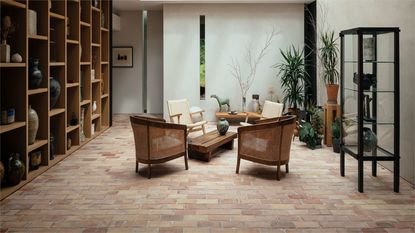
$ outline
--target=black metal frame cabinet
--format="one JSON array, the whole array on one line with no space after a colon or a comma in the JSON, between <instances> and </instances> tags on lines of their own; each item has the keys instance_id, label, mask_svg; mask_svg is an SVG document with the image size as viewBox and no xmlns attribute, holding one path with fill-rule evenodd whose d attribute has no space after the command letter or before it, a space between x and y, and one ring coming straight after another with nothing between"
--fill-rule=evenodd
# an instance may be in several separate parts
<instances>
[{"instance_id":1,"label":"black metal frame cabinet","mask_svg":"<svg viewBox=\"0 0 415 233\"><path fill-rule=\"evenodd\" d=\"M358 191L363 192L364 161L372 161L372 176L377 176L377 161L393 161L394 183L394 191L399 192L400 155L399 144L400 127L399 122L400 113L399 104L399 37L400 29L396 27L359 27L340 32L341 46L341 110L342 114L341 121L343 128L341 135L342 140L340 162L340 170L341 176L345 176L345 153L349 154L358 161Z\"/></svg>"}]
</instances>

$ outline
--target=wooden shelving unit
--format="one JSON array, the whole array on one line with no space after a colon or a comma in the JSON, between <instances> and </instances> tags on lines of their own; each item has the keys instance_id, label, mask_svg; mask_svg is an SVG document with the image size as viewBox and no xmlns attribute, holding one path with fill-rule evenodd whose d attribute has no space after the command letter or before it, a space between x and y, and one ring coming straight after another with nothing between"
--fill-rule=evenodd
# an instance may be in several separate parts
<instances>
[{"instance_id":1,"label":"wooden shelving unit","mask_svg":"<svg viewBox=\"0 0 415 233\"><path fill-rule=\"evenodd\" d=\"M92 6L94 1L84 0L40 0L36 1L24 0L0 0L1 16L9 15L17 29L9 42L12 53L18 52L23 58L22 63L0 63L1 89L1 110L15 108L15 122L7 125L0 125L0 134L1 144L6 146L1 146L1 161L6 168L10 154L19 152L21 161L26 165L26 171L21 182L14 186L9 186L6 179L1 185L0 199L3 199L66 157L97 136L109 127L109 39L110 33L108 19L110 19L110 5L108 0L99 0L97 6ZM39 87L34 89L29 88L30 71L29 66L29 58L39 58L39 65L43 78ZM39 127L35 142L29 145L28 139L29 129L29 106L36 111L39 118ZM51 77L60 83L60 95L54 107L50 107L50 97ZM30 170L30 154L35 151L41 151L42 155L40 167L36 170ZM34 10L37 14L37 29L35 34L29 34L28 30L29 18L28 10ZM51 137L54 138L54 155L51 154ZM69 141L72 146L68 147ZM95 111L93 106L97 107Z\"/></svg>"}]
</instances>

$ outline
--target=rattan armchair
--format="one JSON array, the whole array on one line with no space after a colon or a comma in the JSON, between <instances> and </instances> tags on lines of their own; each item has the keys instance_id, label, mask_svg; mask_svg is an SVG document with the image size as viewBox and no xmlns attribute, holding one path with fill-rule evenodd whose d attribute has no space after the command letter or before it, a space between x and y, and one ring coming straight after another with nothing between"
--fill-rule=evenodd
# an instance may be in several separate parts
<instances>
[{"instance_id":1,"label":"rattan armchair","mask_svg":"<svg viewBox=\"0 0 415 233\"><path fill-rule=\"evenodd\" d=\"M277 166L277 180L280 180L280 166L285 165L287 174L289 171L288 163L289 164L291 144L294 131L296 124L296 120L295 116L288 116L279 118L268 119L251 126L238 127L238 156L237 160L236 173L239 173L240 161L242 159L267 165L272 165Z\"/></svg>"},{"instance_id":2,"label":"rattan armchair","mask_svg":"<svg viewBox=\"0 0 415 233\"><path fill-rule=\"evenodd\" d=\"M151 164L163 163L183 156L184 158L186 171L188 169L187 152L186 148L187 138L187 128L185 125L166 123L164 119L151 117L152 116L131 116L130 119L134 135L136 158L136 172L138 172L139 163L148 164L148 178L151 179Z\"/></svg>"}]
</instances>

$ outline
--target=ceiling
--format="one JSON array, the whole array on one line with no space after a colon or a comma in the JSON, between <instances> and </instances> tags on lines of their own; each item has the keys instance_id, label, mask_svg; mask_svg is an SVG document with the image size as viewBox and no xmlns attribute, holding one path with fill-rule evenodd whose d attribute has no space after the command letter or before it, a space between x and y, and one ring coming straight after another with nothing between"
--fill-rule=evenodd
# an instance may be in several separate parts
<instances>
[{"instance_id":1,"label":"ceiling","mask_svg":"<svg viewBox=\"0 0 415 233\"><path fill-rule=\"evenodd\" d=\"M116 10L156 10L161 10L163 4L167 4L169 3L173 4L182 3L192 3L196 4L205 3L209 4L210 3L308 3L314 0L166 0L162 1L158 0L113 0L113 8Z\"/></svg>"}]
</instances>

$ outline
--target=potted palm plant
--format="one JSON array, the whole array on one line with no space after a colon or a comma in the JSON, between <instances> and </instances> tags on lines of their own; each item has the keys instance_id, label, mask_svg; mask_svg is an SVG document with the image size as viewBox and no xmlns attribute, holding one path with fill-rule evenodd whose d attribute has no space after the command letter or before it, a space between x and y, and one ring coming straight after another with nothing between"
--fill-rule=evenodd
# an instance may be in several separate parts
<instances>
[{"instance_id":1,"label":"potted palm plant","mask_svg":"<svg viewBox=\"0 0 415 233\"><path fill-rule=\"evenodd\" d=\"M327 97L328 97L327 104L337 104L337 99L339 86L338 83L339 77L339 73L337 69L338 59L338 54L339 50L337 46L337 38L334 38L334 30L329 32L325 32L321 34L320 39L323 46L319 49L320 53L320 60L322 67L322 77L326 85Z\"/></svg>"},{"instance_id":2,"label":"potted palm plant","mask_svg":"<svg viewBox=\"0 0 415 233\"><path fill-rule=\"evenodd\" d=\"M281 84L283 91L284 96L283 98L283 102L286 107L288 107L288 111L292 114L297 115L298 109L304 102L304 83L306 80L307 74L305 70L304 57L304 51L296 48L293 46L287 49L286 51L280 50L283 59L281 63L275 65L274 68L278 68L279 70L278 76L281 78Z\"/></svg>"}]
</instances>

